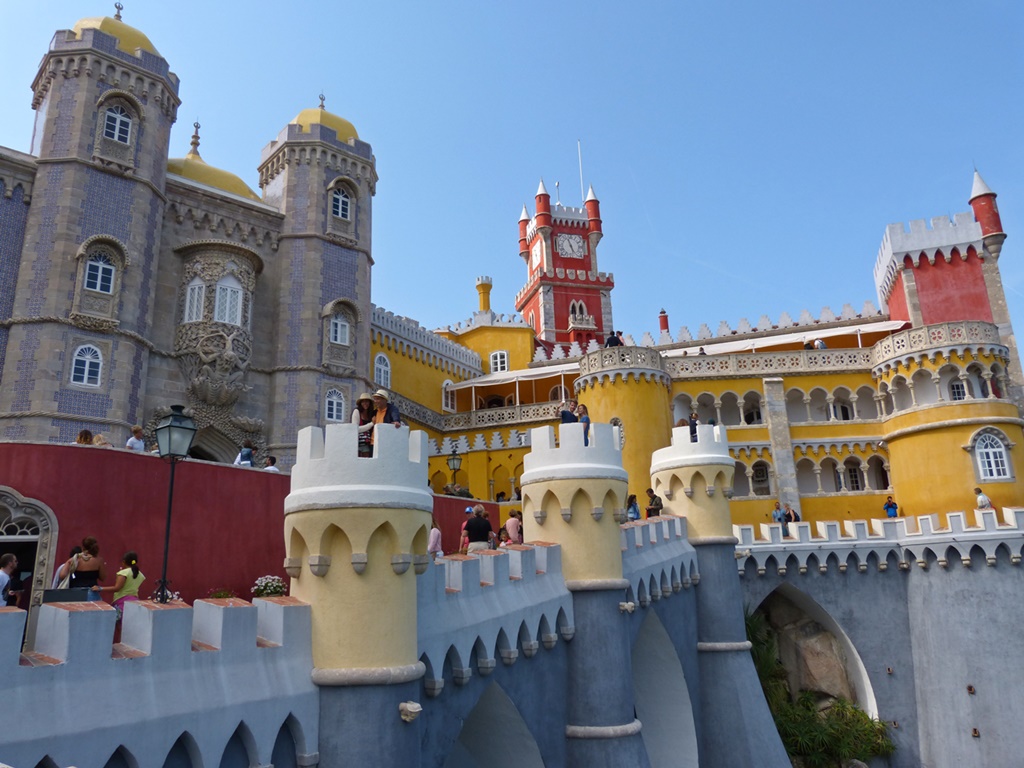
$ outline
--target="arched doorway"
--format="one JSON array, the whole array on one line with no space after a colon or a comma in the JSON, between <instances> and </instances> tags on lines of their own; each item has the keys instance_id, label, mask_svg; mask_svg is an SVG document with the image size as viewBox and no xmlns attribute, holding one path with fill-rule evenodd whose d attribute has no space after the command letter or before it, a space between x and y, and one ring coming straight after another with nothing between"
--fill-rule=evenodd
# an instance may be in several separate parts
<instances>
[{"instance_id":1,"label":"arched doorway","mask_svg":"<svg viewBox=\"0 0 1024 768\"><path fill-rule=\"evenodd\" d=\"M204 427L197 432L189 453L192 458L223 463L232 463L237 455L241 446L236 444L220 431L212 427Z\"/></svg>"},{"instance_id":2,"label":"arched doorway","mask_svg":"<svg viewBox=\"0 0 1024 768\"><path fill-rule=\"evenodd\" d=\"M10 552L18 558L19 567L12 579L12 589L23 590L17 605L30 613L24 642L27 649L33 649L38 607L42 601L57 556L53 549L56 543L58 528L57 520L52 510L42 502L25 498L12 488L0 485L0 554Z\"/></svg>"}]
</instances>

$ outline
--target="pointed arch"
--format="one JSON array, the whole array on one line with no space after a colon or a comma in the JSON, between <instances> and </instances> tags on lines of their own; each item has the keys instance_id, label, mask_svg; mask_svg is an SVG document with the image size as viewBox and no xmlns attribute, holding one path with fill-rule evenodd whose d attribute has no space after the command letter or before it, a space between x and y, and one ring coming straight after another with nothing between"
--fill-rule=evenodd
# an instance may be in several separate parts
<instances>
[{"instance_id":1,"label":"pointed arch","mask_svg":"<svg viewBox=\"0 0 1024 768\"><path fill-rule=\"evenodd\" d=\"M650 610L645 615L631 653L633 689L637 717L643 724L641 734L652 768L665 768L681 766L696 768L698 761L697 737L691 698L683 668L669 634L655 612Z\"/></svg>"},{"instance_id":2,"label":"pointed arch","mask_svg":"<svg viewBox=\"0 0 1024 768\"><path fill-rule=\"evenodd\" d=\"M220 768L248 768L252 765L258 765L256 741L244 720L238 725L225 747L219 764Z\"/></svg>"},{"instance_id":3,"label":"pointed arch","mask_svg":"<svg viewBox=\"0 0 1024 768\"><path fill-rule=\"evenodd\" d=\"M139 765L133 754L122 745L113 752L102 768L139 768Z\"/></svg>"},{"instance_id":4,"label":"pointed arch","mask_svg":"<svg viewBox=\"0 0 1024 768\"><path fill-rule=\"evenodd\" d=\"M189 732L185 730L174 743L165 758L162 768L201 768L203 764L200 750L194 738Z\"/></svg>"},{"instance_id":5,"label":"pointed arch","mask_svg":"<svg viewBox=\"0 0 1024 768\"><path fill-rule=\"evenodd\" d=\"M305 753L305 741L300 724L293 714L289 714L279 730L272 749L271 764L276 768L298 768L298 755Z\"/></svg>"}]
</instances>

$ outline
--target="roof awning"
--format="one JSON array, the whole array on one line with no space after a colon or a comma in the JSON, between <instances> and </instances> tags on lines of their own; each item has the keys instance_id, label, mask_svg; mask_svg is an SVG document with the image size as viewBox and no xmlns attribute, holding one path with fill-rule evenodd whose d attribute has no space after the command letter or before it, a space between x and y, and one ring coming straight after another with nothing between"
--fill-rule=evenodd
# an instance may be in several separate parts
<instances>
[{"instance_id":1,"label":"roof awning","mask_svg":"<svg viewBox=\"0 0 1024 768\"><path fill-rule=\"evenodd\" d=\"M812 326L804 326L791 332L761 337L718 342L709 340L703 347L706 354L724 354L746 352L769 351L774 347L785 344L800 344L817 339L825 340L834 337L896 331L908 325L908 321L900 320L881 320L828 328L819 328ZM685 351L690 355L694 354L692 345L685 350L679 349L662 352L664 357L681 357Z\"/></svg>"},{"instance_id":2,"label":"roof awning","mask_svg":"<svg viewBox=\"0 0 1024 768\"><path fill-rule=\"evenodd\" d=\"M455 384L449 387L449 391L509 383L516 381L525 381L545 379L565 376L574 378L579 375L580 370L578 359L564 364L550 366L515 370L489 374Z\"/></svg>"}]
</instances>

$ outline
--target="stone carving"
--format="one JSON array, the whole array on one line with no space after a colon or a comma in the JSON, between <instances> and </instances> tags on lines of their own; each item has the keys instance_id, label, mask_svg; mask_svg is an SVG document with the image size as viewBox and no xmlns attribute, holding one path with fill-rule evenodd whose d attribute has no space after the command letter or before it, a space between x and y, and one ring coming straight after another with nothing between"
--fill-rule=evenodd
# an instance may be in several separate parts
<instances>
[{"instance_id":1,"label":"stone carving","mask_svg":"<svg viewBox=\"0 0 1024 768\"><path fill-rule=\"evenodd\" d=\"M245 382L244 378L251 356L251 340L248 333L243 328L216 323L193 323L179 327L177 345L181 353L179 361L188 383L188 391L191 396L209 405L226 406L234 404L242 393L250 388ZM192 345L187 343L188 337L197 337Z\"/></svg>"}]
</instances>

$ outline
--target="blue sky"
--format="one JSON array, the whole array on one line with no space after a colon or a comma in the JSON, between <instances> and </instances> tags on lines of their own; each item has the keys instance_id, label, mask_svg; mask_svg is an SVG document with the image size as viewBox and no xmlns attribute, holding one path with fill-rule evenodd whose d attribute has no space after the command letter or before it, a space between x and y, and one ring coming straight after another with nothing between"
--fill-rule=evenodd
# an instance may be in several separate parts
<instances>
[{"instance_id":1,"label":"blue sky","mask_svg":"<svg viewBox=\"0 0 1024 768\"><path fill-rule=\"evenodd\" d=\"M580 205L577 139L582 141L584 178L601 199L605 236L599 251L599 267L615 274L614 325L635 336L657 330L659 309L668 310L671 331L769 317L874 302L873 265L886 224L965 211L975 164L998 195L1008 239L1000 261L1005 289L1018 328L1024 323L1024 186L1019 84L1024 80L1024 4L1017 2L649 2L645 3L337 2L126 2L123 20L145 32L181 79L182 104L172 138L172 156L185 155L194 119L202 123L202 157L239 175L256 190L259 152L300 109L314 106L322 89L329 109L351 120L375 151L380 179L374 204L374 302L433 328L464 320L476 307L475 276L492 275L494 311L509 312L527 271L518 255L517 222L524 201L531 209L539 178L567 204ZM0 44L6 63L0 89L0 145L28 151L32 126L30 85L53 32L86 17L113 13L112 3L89 0L34 3L0 0Z\"/></svg>"}]
</instances>

